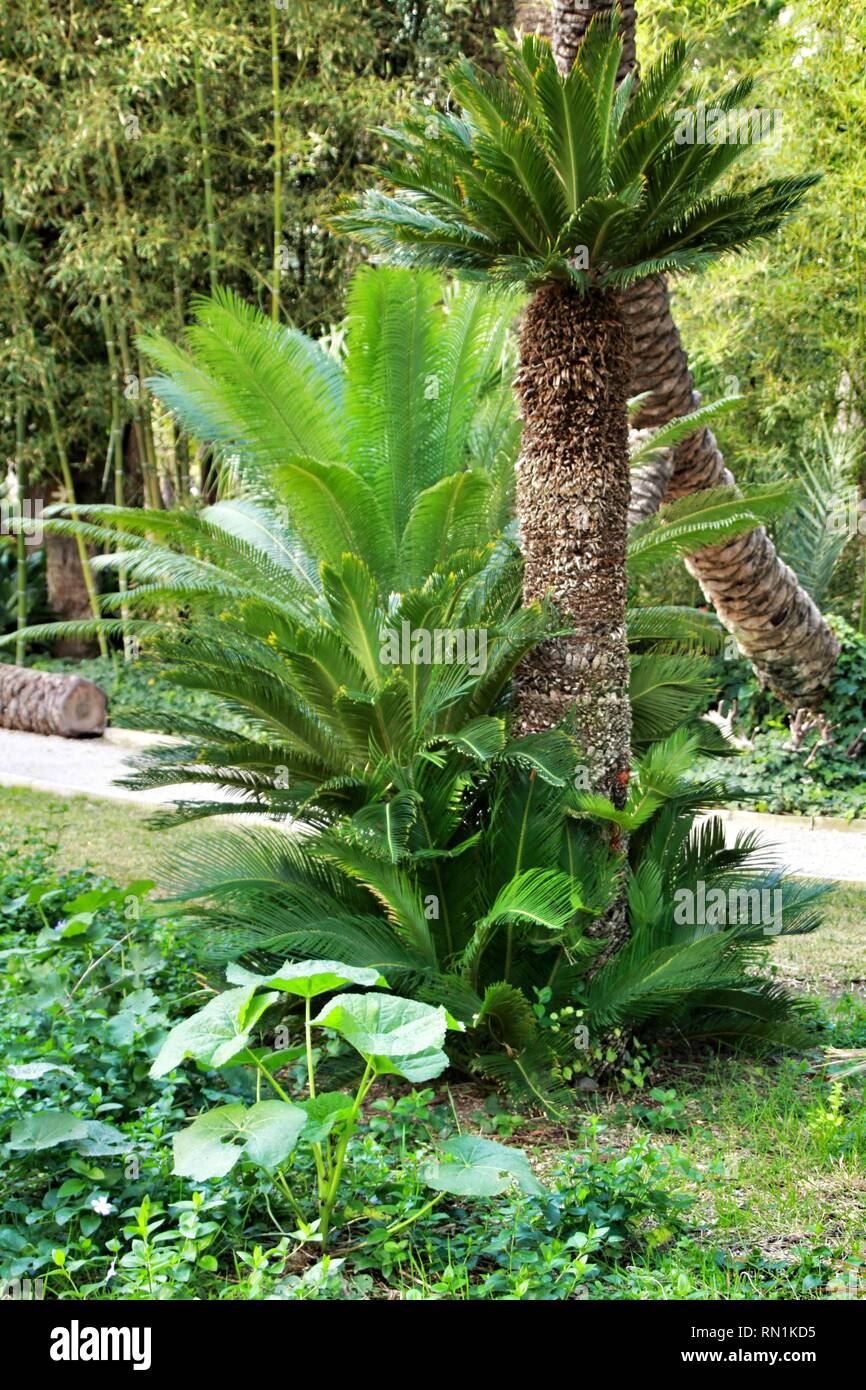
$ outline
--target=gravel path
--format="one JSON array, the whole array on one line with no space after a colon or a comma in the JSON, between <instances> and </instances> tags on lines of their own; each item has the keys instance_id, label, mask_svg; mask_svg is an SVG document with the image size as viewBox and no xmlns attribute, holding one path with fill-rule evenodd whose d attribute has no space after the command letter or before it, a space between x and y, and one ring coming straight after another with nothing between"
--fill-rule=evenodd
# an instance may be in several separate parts
<instances>
[{"instance_id":1,"label":"gravel path","mask_svg":"<svg viewBox=\"0 0 866 1390\"><path fill-rule=\"evenodd\" d=\"M862 821L855 829L829 819L771 815L734 810L722 813L726 824L726 838L729 845L740 831L759 831L765 844L776 848L779 856L792 874L813 878L866 884L866 826Z\"/></svg>"},{"instance_id":2,"label":"gravel path","mask_svg":"<svg viewBox=\"0 0 866 1390\"><path fill-rule=\"evenodd\" d=\"M129 761L137 751L162 741L158 736L119 729L107 731L105 736L94 739L68 739L56 736L0 730L0 786L21 786L65 796L84 795L141 805L168 805L177 800L204 799L229 801L228 795L216 792L204 795L201 785L188 784L142 791L134 791L116 784L115 780L129 773Z\"/></svg>"},{"instance_id":3,"label":"gravel path","mask_svg":"<svg viewBox=\"0 0 866 1390\"><path fill-rule=\"evenodd\" d=\"M79 740L0 730L0 786L23 786L65 796L85 795L143 805L171 804L174 800L203 798L201 786L192 785L138 792L115 785L136 750L160 740L156 736L125 730L110 730L101 739ZM802 817L784 817L736 811L724 813L729 843L740 830L759 830L767 843L776 847L781 858L793 874L866 884L866 825L861 822L858 828L843 828L839 822L812 822ZM209 794L208 799L224 799L228 807L232 804L228 795Z\"/></svg>"}]
</instances>

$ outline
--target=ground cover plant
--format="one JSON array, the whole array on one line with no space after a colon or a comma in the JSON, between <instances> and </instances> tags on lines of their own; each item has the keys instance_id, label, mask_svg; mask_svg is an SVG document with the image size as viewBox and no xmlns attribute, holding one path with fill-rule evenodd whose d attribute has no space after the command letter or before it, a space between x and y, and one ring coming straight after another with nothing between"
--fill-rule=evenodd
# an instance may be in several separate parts
<instances>
[{"instance_id":1,"label":"ground cover plant","mask_svg":"<svg viewBox=\"0 0 866 1390\"><path fill-rule=\"evenodd\" d=\"M733 728L740 743L739 755L723 772L732 797L743 805L770 812L833 816L850 820L866 817L866 790L864 786L864 760L866 756L866 707L864 703L864 676L866 672L866 638L842 618L829 619L840 645L836 677L819 717L791 714L766 695L744 663L719 664L720 690L726 711L730 712L736 700Z\"/></svg>"}]
</instances>

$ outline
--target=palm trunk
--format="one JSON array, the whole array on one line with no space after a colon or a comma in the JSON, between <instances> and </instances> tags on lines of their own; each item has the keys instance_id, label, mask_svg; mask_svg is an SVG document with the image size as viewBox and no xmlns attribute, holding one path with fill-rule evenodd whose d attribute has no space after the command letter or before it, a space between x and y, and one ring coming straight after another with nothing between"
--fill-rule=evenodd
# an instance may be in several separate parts
<instances>
[{"instance_id":1,"label":"palm trunk","mask_svg":"<svg viewBox=\"0 0 866 1390\"><path fill-rule=\"evenodd\" d=\"M762 527L720 546L708 547L685 562L720 619L763 680L788 707L818 708L829 686L839 650L837 639L792 570L780 559L767 532ZM632 393L652 392L634 424L642 427L659 425L696 407L700 402L672 314L667 286L660 276L637 285L626 298L626 313L636 347ZM735 485L711 428L704 427L680 442L667 456L647 464L636 484L643 516L651 513L655 499L674 498L705 488Z\"/></svg>"},{"instance_id":2,"label":"palm trunk","mask_svg":"<svg viewBox=\"0 0 866 1390\"><path fill-rule=\"evenodd\" d=\"M523 663L517 676L521 732L551 728L573 709L591 786L622 805L630 748L629 662L626 638L626 535L630 484L626 408L630 359L628 335L618 294L596 290L583 297L574 287L559 282L539 289L526 312L520 337L520 364L515 383L524 421L517 485L517 508L525 560L524 601L531 604L549 594L574 633L548 641Z\"/></svg>"},{"instance_id":3,"label":"palm trunk","mask_svg":"<svg viewBox=\"0 0 866 1390\"><path fill-rule=\"evenodd\" d=\"M623 41L623 52L618 74L618 82L630 71L636 67L635 38L636 17L634 0L562 0L554 5L552 19L552 39L554 55L560 70L566 73L571 69L585 31L594 15L607 13L616 7L621 11L619 33Z\"/></svg>"},{"instance_id":4,"label":"palm trunk","mask_svg":"<svg viewBox=\"0 0 866 1390\"><path fill-rule=\"evenodd\" d=\"M68 737L97 736L104 732L106 725L106 696L98 686L78 676L42 672L20 667L0 666L0 728Z\"/></svg>"},{"instance_id":5,"label":"palm trunk","mask_svg":"<svg viewBox=\"0 0 866 1390\"><path fill-rule=\"evenodd\" d=\"M829 686L840 646L817 607L789 567L782 562L763 528L722 546L707 548L685 562L703 593L760 677L788 707L818 708ZM665 277L651 277L630 288L623 301L633 343L633 368L630 395L652 392L635 422L636 427L656 427L695 408L700 402L673 317ZM634 482L631 522L652 514L666 495L674 498L706 487L735 484L711 430L705 427L641 469ZM592 15L609 10L613 0L554 0L552 23L554 51L561 70L569 70ZM618 79L635 66L635 4L620 0L620 32L625 45Z\"/></svg>"}]
</instances>

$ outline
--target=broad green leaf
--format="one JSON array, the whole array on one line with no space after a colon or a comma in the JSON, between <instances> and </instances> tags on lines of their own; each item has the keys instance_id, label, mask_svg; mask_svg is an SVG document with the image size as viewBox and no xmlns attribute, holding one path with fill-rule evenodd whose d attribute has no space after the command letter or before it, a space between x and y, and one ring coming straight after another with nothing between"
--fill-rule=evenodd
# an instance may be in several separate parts
<instances>
[{"instance_id":1,"label":"broad green leaf","mask_svg":"<svg viewBox=\"0 0 866 1390\"><path fill-rule=\"evenodd\" d=\"M94 1157L128 1152L131 1146L129 1138L114 1126L98 1121L87 1121L87 1134L81 1140L76 1142L77 1151L83 1156Z\"/></svg>"},{"instance_id":2,"label":"broad green leaf","mask_svg":"<svg viewBox=\"0 0 866 1390\"><path fill-rule=\"evenodd\" d=\"M535 1178L524 1152L485 1139L467 1135L454 1139L443 1145L440 1151L444 1161L436 1160L424 1164L420 1171L421 1181L438 1190L464 1195L481 1197L494 1196L509 1190L515 1182L520 1190L528 1194L542 1194L546 1188Z\"/></svg>"},{"instance_id":3,"label":"broad green leaf","mask_svg":"<svg viewBox=\"0 0 866 1390\"><path fill-rule=\"evenodd\" d=\"M58 1072L75 1076L73 1069L64 1065L47 1062L31 1062L22 1064L14 1064L2 1069L8 1075L18 1081L28 1081L40 1079L49 1073Z\"/></svg>"},{"instance_id":4,"label":"broad green leaf","mask_svg":"<svg viewBox=\"0 0 866 1390\"><path fill-rule=\"evenodd\" d=\"M242 1050L248 1043L253 1026L264 1011L279 997L277 993L254 996L258 983L226 991L209 1002L203 1009L180 1023L167 1036L150 1070L151 1078L161 1077L180 1065L187 1056L206 1066L218 1067Z\"/></svg>"},{"instance_id":5,"label":"broad green leaf","mask_svg":"<svg viewBox=\"0 0 866 1390\"><path fill-rule=\"evenodd\" d=\"M279 1100L261 1102L249 1108L239 1104L223 1106L199 1116L190 1126L176 1134L173 1139L174 1173L197 1181L224 1176L243 1158L271 1171L279 1167L290 1156L307 1121L307 1116L302 1108Z\"/></svg>"},{"instance_id":6,"label":"broad green leaf","mask_svg":"<svg viewBox=\"0 0 866 1390\"><path fill-rule=\"evenodd\" d=\"M442 1050L447 1028L463 1028L444 1009L397 996L377 995L339 995L326 1006L313 1022L337 1031L381 1072L399 1074L416 1081L430 1079L441 1072L447 1064L447 1058Z\"/></svg>"},{"instance_id":7,"label":"broad green leaf","mask_svg":"<svg viewBox=\"0 0 866 1390\"><path fill-rule=\"evenodd\" d=\"M335 1092L318 1094L315 1098L299 1102L297 1106L307 1114L307 1122L301 1137L308 1143L319 1143L328 1135L335 1125L348 1117L353 1105L353 1097L344 1093Z\"/></svg>"},{"instance_id":8,"label":"broad green leaf","mask_svg":"<svg viewBox=\"0 0 866 1390\"><path fill-rule=\"evenodd\" d=\"M43 1111L26 1116L14 1124L8 1144L9 1148L18 1151L34 1151L50 1148L60 1144L82 1140L87 1136L88 1123L80 1117L58 1111Z\"/></svg>"},{"instance_id":9,"label":"broad green leaf","mask_svg":"<svg viewBox=\"0 0 866 1390\"><path fill-rule=\"evenodd\" d=\"M128 1151L129 1141L118 1128L99 1121L90 1121L61 1111L42 1111L27 1116L13 1126L8 1147L17 1151L36 1151L72 1142L79 1153L90 1157Z\"/></svg>"},{"instance_id":10,"label":"broad green leaf","mask_svg":"<svg viewBox=\"0 0 866 1390\"><path fill-rule=\"evenodd\" d=\"M233 963L227 970L227 980L232 984L264 986L304 998L312 998L351 983L370 988L377 986L388 988L386 979L374 968L352 966L335 960L316 960L297 962L286 962L269 976L259 975Z\"/></svg>"},{"instance_id":11,"label":"broad green leaf","mask_svg":"<svg viewBox=\"0 0 866 1390\"><path fill-rule=\"evenodd\" d=\"M389 1057L381 1056L374 1058L377 1074L382 1075L390 1074L400 1076L413 1083L418 1084L434 1079L447 1069L449 1062L448 1054L441 1049L432 1048L411 1056Z\"/></svg>"}]
</instances>

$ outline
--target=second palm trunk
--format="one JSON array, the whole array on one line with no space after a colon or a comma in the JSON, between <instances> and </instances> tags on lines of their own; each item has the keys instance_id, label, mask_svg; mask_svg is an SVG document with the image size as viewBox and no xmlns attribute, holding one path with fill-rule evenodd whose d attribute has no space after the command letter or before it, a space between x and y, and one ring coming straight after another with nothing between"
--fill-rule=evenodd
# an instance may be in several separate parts
<instances>
[{"instance_id":1,"label":"second palm trunk","mask_svg":"<svg viewBox=\"0 0 866 1390\"><path fill-rule=\"evenodd\" d=\"M584 294L566 282L555 282L540 288L526 310L520 337L520 363L515 383L524 421L517 480L517 506L525 564L524 601L528 603L550 596L571 634L546 641L523 664L518 674L519 729L525 733L549 728L572 711L586 765L588 786L622 804L628 774L630 743L629 665L626 632L626 539L630 484L626 404L631 363L629 337L617 292L592 290Z\"/></svg>"}]
</instances>

